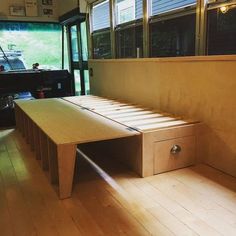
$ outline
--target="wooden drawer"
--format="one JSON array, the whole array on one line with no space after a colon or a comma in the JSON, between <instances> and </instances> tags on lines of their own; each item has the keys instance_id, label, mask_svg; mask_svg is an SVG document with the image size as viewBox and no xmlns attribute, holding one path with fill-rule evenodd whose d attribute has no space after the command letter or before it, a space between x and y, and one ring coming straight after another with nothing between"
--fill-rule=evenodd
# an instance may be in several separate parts
<instances>
[{"instance_id":1,"label":"wooden drawer","mask_svg":"<svg viewBox=\"0 0 236 236\"><path fill-rule=\"evenodd\" d=\"M172 170L189 166L194 164L195 162L195 142L196 144L195 136L189 136L185 137L177 138L174 139L156 142L154 144L154 174L156 174ZM182 149L178 151L177 152L172 154L171 149L176 145Z\"/></svg>"}]
</instances>

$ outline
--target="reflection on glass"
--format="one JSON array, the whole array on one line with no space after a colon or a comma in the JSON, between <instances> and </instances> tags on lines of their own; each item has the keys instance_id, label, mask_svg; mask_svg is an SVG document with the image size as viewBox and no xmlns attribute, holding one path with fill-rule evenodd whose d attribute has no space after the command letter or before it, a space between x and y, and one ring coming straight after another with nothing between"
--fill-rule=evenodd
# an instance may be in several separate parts
<instances>
[{"instance_id":1,"label":"reflection on glass","mask_svg":"<svg viewBox=\"0 0 236 236\"><path fill-rule=\"evenodd\" d=\"M85 86L85 94L88 95L90 94L90 90L89 75L89 71L88 70L84 70L84 74Z\"/></svg>"},{"instance_id":2,"label":"reflection on glass","mask_svg":"<svg viewBox=\"0 0 236 236\"><path fill-rule=\"evenodd\" d=\"M82 22L80 26L81 28L81 35L82 51L82 55L83 61L87 61L88 59L88 51L87 38L87 34L86 23L84 22Z\"/></svg>"},{"instance_id":3,"label":"reflection on glass","mask_svg":"<svg viewBox=\"0 0 236 236\"><path fill-rule=\"evenodd\" d=\"M127 22L139 19L143 17L143 4L142 0L116 0L116 20L117 24L121 24Z\"/></svg>"},{"instance_id":4,"label":"reflection on glass","mask_svg":"<svg viewBox=\"0 0 236 236\"><path fill-rule=\"evenodd\" d=\"M81 83L80 74L80 70L74 70L74 74L75 86L75 95L77 96L81 95Z\"/></svg>"},{"instance_id":5,"label":"reflection on glass","mask_svg":"<svg viewBox=\"0 0 236 236\"><path fill-rule=\"evenodd\" d=\"M120 58L131 58L142 57L143 45L143 39L142 34L143 36L143 31L142 26L135 26L137 27L132 27L124 29L119 30L116 32L117 52L117 57Z\"/></svg>"},{"instance_id":6,"label":"reflection on glass","mask_svg":"<svg viewBox=\"0 0 236 236\"><path fill-rule=\"evenodd\" d=\"M195 29L196 15L192 14L176 18L155 22L150 24L150 57L161 57L182 56L187 56L194 55L195 51Z\"/></svg>"},{"instance_id":7,"label":"reflection on glass","mask_svg":"<svg viewBox=\"0 0 236 236\"><path fill-rule=\"evenodd\" d=\"M150 3L151 11L151 16L156 15L157 15L173 11L174 10L178 10L183 9L187 7L195 6L197 1L195 0L171 0L173 1L167 0L151 0L151 5Z\"/></svg>"},{"instance_id":8,"label":"reflection on glass","mask_svg":"<svg viewBox=\"0 0 236 236\"><path fill-rule=\"evenodd\" d=\"M110 31L104 31L106 32L94 33L92 37L93 39L93 55L94 59L100 59L105 58L103 59L111 58L111 44L110 35Z\"/></svg>"},{"instance_id":9,"label":"reflection on glass","mask_svg":"<svg viewBox=\"0 0 236 236\"><path fill-rule=\"evenodd\" d=\"M213 9L208 11L208 28L207 32L208 34L207 47L208 55L213 55L232 54L236 54L236 23L235 25L236 19L236 8L231 8L229 7L228 11L226 13L222 13L219 9Z\"/></svg>"},{"instance_id":10,"label":"reflection on glass","mask_svg":"<svg viewBox=\"0 0 236 236\"><path fill-rule=\"evenodd\" d=\"M79 60L78 42L78 35L77 28L75 25L71 27L71 37L72 53L72 58L73 62L78 62Z\"/></svg>"},{"instance_id":11,"label":"reflection on glass","mask_svg":"<svg viewBox=\"0 0 236 236\"><path fill-rule=\"evenodd\" d=\"M107 28L110 27L110 13L109 4L109 0L107 0L93 6L92 9L92 31L94 31Z\"/></svg>"}]
</instances>

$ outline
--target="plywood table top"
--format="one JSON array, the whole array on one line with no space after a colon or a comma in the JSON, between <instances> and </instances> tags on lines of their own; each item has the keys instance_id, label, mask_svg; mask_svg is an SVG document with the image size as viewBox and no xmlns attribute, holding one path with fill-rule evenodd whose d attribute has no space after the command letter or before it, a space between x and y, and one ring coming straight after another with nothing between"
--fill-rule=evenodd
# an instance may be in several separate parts
<instances>
[{"instance_id":1,"label":"plywood table top","mask_svg":"<svg viewBox=\"0 0 236 236\"><path fill-rule=\"evenodd\" d=\"M46 133L51 140L57 144L77 144L90 142L104 140L126 137L130 136L139 135L140 133L134 130L131 130L127 127L90 111L59 98L51 98L53 99L29 100L31 101L20 100L16 101L17 106L21 108L28 116L28 117L32 119L36 125L40 127L42 131Z\"/></svg>"}]
</instances>

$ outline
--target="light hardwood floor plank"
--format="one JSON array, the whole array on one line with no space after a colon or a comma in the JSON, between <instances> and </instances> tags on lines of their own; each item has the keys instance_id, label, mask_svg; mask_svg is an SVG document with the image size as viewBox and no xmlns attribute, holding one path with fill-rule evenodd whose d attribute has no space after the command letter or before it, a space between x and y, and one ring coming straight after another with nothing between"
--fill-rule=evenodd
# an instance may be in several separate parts
<instances>
[{"instance_id":1,"label":"light hardwood floor plank","mask_svg":"<svg viewBox=\"0 0 236 236\"><path fill-rule=\"evenodd\" d=\"M23 192L27 200L31 210L31 214L37 228L38 235L64 235L62 236L71 235L82 235L81 233L75 225L72 218L63 206L62 202L58 198L56 194L48 182L44 174L41 170L39 165L35 160L34 154L28 150L21 149L20 151L16 152L11 152L11 160L15 169L18 178ZM27 168L28 172L25 171Z\"/></svg>"},{"instance_id":2,"label":"light hardwood floor plank","mask_svg":"<svg viewBox=\"0 0 236 236\"><path fill-rule=\"evenodd\" d=\"M0 153L0 169L4 184L5 193L10 214L11 218L11 226L15 235L37 235L36 232L35 228L30 215L28 205L27 205L23 194L19 186L14 169L11 163L7 152L4 152L4 154Z\"/></svg>"},{"instance_id":3,"label":"light hardwood floor plank","mask_svg":"<svg viewBox=\"0 0 236 236\"><path fill-rule=\"evenodd\" d=\"M173 177L174 177L186 185L190 188L193 189L199 193L209 197L211 201L213 201L221 207L222 207L236 215L236 192L210 179L205 177L197 172L196 172L195 168L190 168L192 169L183 169L176 172L171 173Z\"/></svg>"},{"instance_id":4,"label":"light hardwood floor plank","mask_svg":"<svg viewBox=\"0 0 236 236\"><path fill-rule=\"evenodd\" d=\"M209 225L217 231L223 235L235 235L236 229L232 224L227 222L223 217L215 214L214 210L216 209L214 204L209 201L206 196L203 200L196 192L192 192L190 188L188 188L183 184L175 179L170 177L168 173L164 175L159 175L154 179L150 182L154 187L160 190L160 191L168 193L168 196L175 200L182 206L186 209L191 212Z\"/></svg>"},{"instance_id":5,"label":"light hardwood floor plank","mask_svg":"<svg viewBox=\"0 0 236 236\"><path fill-rule=\"evenodd\" d=\"M130 184L126 184L126 188L125 194L119 194L112 188L108 186L110 192L125 208L131 212L135 212L141 206L146 207L148 211L152 214L168 228L177 235L192 235L196 234L203 235L207 232L207 235L221 235L211 227L208 224L192 214L179 204L160 191L150 184L147 180L150 180L150 178L156 178L154 177L144 178L140 178L134 173L123 168L116 164L111 171L113 174L113 178L117 180L122 177L123 181L127 182L128 181L132 183L138 187L143 193L137 191L135 192L133 187L134 196L127 195L127 189L131 189ZM154 211L155 206L159 211ZM154 208L148 208L152 205ZM138 198L139 203L135 200ZM119 178L114 176L119 175ZM116 173L119 168L118 174ZM131 203L133 207L131 209ZM145 197L146 199L144 203ZM168 218L166 217L168 214ZM124 197L126 200L125 202Z\"/></svg>"},{"instance_id":6,"label":"light hardwood floor plank","mask_svg":"<svg viewBox=\"0 0 236 236\"><path fill-rule=\"evenodd\" d=\"M124 235L137 236L152 235L156 236L171 235L187 236L192 235L212 236L219 235L236 235L236 179L208 166L200 165L145 178L141 178L111 157L107 158L98 156L93 160L107 172L98 174L87 162L79 159L77 182L74 187L71 199L60 200L49 182L48 177L42 170L40 164L36 159L35 154L25 142L20 133L14 130L0 131L0 235L7 236L29 235L88 236Z\"/></svg>"},{"instance_id":7,"label":"light hardwood floor plank","mask_svg":"<svg viewBox=\"0 0 236 236\"><path fill-rule=\"evenodd\" d=\"M143 226L139 224L137 220L130 215L110 194L106 191L104 191L105 182L97 177L93 177L95 178L91 182L84 181L78 184L78 190L76 190L76 195L78 199L82 202L84 206L87 210L93 216L97 223L106 235L149 235L147 231Z\"/></svg>"},{"instance_id":8,"label":"light hardwood floor plank","mask_svg":"<svg viewBox=\"0 0 236 236\"><path fill-rule=\"evenodd\" d=\"M9 211L7 202L5 194L3 180L0 171L0 213L1 215L0 220L0 224L1 234L5 236L13 236L13 230L12 232L11 222L10 213Z\"/></svg>"}]
</instances>

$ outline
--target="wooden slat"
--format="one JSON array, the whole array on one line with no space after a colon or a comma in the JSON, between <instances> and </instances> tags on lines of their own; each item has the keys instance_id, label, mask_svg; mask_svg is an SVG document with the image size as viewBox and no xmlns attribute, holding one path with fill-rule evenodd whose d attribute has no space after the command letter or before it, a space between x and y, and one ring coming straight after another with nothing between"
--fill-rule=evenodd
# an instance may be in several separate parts
<instances>
[{"instance_id":1,"label":"wooden slat","mask_svg":"<svg viewBox=\"0 0 236 236\"><path fill-rule=\"evenodd\" d=\"M105 116L116 115L124 114L132 112L140 111L144 111L144 109L140 108L130 108L126 109L123 109L111 111L107 111L101 112L100 113Z\"/></svg>"},{"instance_id":2,"label":"wooden slat","mask_svg":"<svg viewBox=\"0 0 236 236\"><path fill-rule=\"evenodd\" d=\"M134 121L122 122L126 125L134 127L133 126L145 125L149 125L153 123L158 123L170 121L176 120L175 118L171 117L159 117L157 118L153 118L138 120Z\"/></svg>"},{"instance_id":3,"label":"wooden slat","mask_svg":"<svg viewBox=\"0 0 236 236\"><path fill-rule=\"evenodd\" d=\"M153 112L151 111L136 111L132 112L119 114L115 114L109 115L107 117L115 120L116 119L127 117L129 117L134 116L134 117L138 115L142 115L153 114Z\"/></svg>"},{"instance_id":4,"label":"wooden slat","mask_svg":"<svg viewBox=\"0 0 236 236\"><path fill-rule=\"evenodd\" d=\"M156 114L152 113L154 114L147 114L135 115L135 116L133 115L122 118L116 118L117 121L122 122L136 121L145 119L154 118L164 116L161 114Z\"/></svg>"},{"instance_id":5,"label":"wooden slat","mask_svg":"<svg viewBox=\"0 0 236 236\"><path fill-rule=\"evenodd\" d=\"M137 125L136 128L138 128L140 130L144 131L149 130L160 129L170 127L184 125L188 124L188 122L181 120L173 120L175 121L171 121L160 123L149 124L143 125Z\"/></svg>"}]
</instances>

